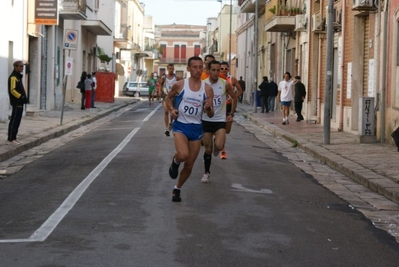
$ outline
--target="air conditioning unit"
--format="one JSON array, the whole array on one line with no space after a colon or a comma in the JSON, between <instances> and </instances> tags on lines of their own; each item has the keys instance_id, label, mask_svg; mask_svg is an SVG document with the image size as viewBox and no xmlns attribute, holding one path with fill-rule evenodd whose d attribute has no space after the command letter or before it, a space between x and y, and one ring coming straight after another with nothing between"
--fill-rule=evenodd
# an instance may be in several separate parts
<instances>
[{"instance_id":1,"label":"air conditioning unit","mask_svg":"<svg viewBox=\"0 0 399 267\"><path fill-rule=\"evenodd\" d=\"M315 33L320 33L324 32L324 22L321 18L321 15L319 14L313 14L312 17L312 31Z\"/></svg>"},{"instance_id":2,"label":"air conditioning unit","mask_svg":"<svg viewBox=\"0 0 399 267\"><path fill-rule=\"evenodd\" d=\"M363 11L372 11L377 9L378 8L374 5L374 1L372 0L353 0L353 3L352 10Z\"/></svg>"},{"instance_id":3,"label":"air conditioning unit","mask_svg":"<svg viewBox=\"0 0 399 267\"><path fill-rule=\"evenodd\" d=\"M304 14L297 14L295 20L295 30L293 31L306 31L307 23L306 15Z\"/></svg>"}]
</instances>

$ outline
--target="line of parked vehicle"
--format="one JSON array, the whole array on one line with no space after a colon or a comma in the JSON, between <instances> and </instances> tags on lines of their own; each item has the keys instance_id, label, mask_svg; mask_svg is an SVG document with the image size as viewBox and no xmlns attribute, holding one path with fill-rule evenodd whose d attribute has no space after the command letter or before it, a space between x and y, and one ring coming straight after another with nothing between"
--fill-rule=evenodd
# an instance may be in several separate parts
<instances>
[{"instance_id":1,"label":"line of parked vehicle","mask_svg":"<svg viewBox=\"0 0 399 267\"><path fill-rule=\"evenodd\" d=\"M149 94L149 89L146 82L139 82L131 81L133 82L129 82L125 83L123 90L124 95L129 96L141 97L142 96L148 96Z\"/></svg>"}]
</instances>

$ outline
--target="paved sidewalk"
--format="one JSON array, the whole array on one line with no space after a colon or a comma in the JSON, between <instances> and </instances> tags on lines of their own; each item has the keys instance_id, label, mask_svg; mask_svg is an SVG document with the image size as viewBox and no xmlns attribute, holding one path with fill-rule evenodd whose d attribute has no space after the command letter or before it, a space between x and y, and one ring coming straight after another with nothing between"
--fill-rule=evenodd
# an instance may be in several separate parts
<instances>
[{"instance_id":1,"label":"paved sidewalk","mask_svg":"<svg viewBox=\"0 0 399 267\"><path fill-rule=\"evenodd\" d=\"M80 127L81 126L95 121L111 113L136 102L141 100L136 98L122 97L115 98L114 103L108 103L96 102L95 105L97 108L89 110L80 110L80 103L74 104L67 104L64 109L62 126L61 123L61 110L45 111L38 113L33 116L23 116L19 130L17 137L17 139L23 143L19 145L11 144L7 141L8 122L0 122L0 136L4 136L0 143L0 162L4 161L20 153L45 142L53 138L61 136ZM30 111L29 106L26 111Z\"/></svg>"},{"instance_id":2,"label":"paved sidewalk","mask_svg":"<svg viewBox=\"0 0 399 267\"><path fill-rule=\"evenodd\" d=\"M378 143L368 144L361 144L356 141L356 135L350 133L331 130L329 145L323 145L323 126L319 124L307 123L304 121L296 122L296 115L290 115L289 121L289 125L282 125L282 119L281 112L277 111L266 113L260 113L260 108L257 109L257 113L253 113L253 107L247 104L239 104L237 109L239 113L276 136L292 142L293 146L297 146L313 157L350 178L393 201L399 204L399 154L395 145L391 145Z\"/></svg>"}]
</instances>

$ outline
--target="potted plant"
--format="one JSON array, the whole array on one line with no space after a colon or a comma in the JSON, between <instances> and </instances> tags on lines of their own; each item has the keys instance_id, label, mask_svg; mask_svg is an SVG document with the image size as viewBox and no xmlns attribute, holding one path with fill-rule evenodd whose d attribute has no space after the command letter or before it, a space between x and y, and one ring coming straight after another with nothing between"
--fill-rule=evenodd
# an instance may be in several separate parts
<instances>
[{"instance_id":1,"label":"potted plant","mask_svg":"<svg viewBox=\"0 0 399 267\"><path fill-rule=\"evenodd\" d=\"M276 5L273 6L273 7L268 10L273 14L276 14Z\"/></svg>"}]
</instances>

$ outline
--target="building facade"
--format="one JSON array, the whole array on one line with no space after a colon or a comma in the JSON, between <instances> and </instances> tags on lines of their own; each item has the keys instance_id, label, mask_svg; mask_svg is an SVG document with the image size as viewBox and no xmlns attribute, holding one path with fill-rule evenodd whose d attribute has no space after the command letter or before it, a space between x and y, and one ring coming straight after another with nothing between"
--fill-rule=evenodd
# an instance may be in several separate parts
<instances>
[{"instance_id":1,"label":"building facade","mask_svg":"<svg viewBox=\"0 0 399 267\"><path fill-rule=\"evenodd\" d=\"M249 87L257 88L253 78L256 71L258 77L268 76L279 82L286 71L301 76L308 92L303 111L306 119L324 124L324 111L328 111L329 122L332 130L345 131L357 134L360 142L391 141L390 133L398 127L397 96L397 79L396 68L397 64L398 8L398 1L385 2L334 0L333 10L328 11L328 1L324 0L309 1L251 0L238 0L240 12L237 22L237 72L241 74ZM330 15L332 23L332 48L330 72L327 77L327 29ZM258 8L258 23L253 29L256 1ZM258 50L255 52L254 34L258 35ZM251 102L252 92L247 91L244 98ZM258 65L254 66L254 57L258 58ZM326 94L328 94L329 103L325 104ZM327 80L331 76L331 85Z\"/></svg>"},{"instance_id":2,"label":"building facade","mask_svg":"<svg viewBox=\"0 0 399 267\"><path fill-rule=\"evenodd\" d=\"M187 70L186 68L188 59L193 56L201 56L202 47L205 45L205 40L206 26L172 24L170 25L155 25L155 38L157 46L159 49L161 54L159 59L154 62L154 72L156 72L160 75L166 74L166 68L169 63L174 63L176 75L182 78L187 77Z\"/></svg>"}]
</instances>

